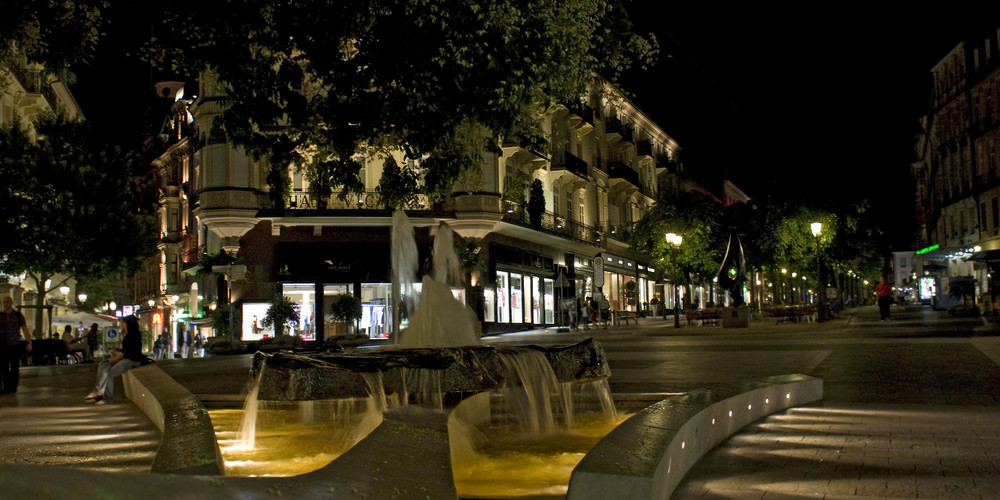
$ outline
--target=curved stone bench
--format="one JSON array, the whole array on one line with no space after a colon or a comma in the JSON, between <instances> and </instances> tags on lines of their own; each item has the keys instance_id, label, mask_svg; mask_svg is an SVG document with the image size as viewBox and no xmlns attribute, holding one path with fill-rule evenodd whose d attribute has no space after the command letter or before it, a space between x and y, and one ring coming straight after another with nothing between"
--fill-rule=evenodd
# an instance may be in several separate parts
<instances>
[{"instance_id":1,"label":"curved stone bench","mask_svg":"<svg viewBox=\"0 0 1000 500\"><path fill-rule=\"evenodd\" d=\"M770 377L749 382L720 385L693 391L663 400L638 413L616 428L603 439L585 456L572 473L567 496L569 500L602 500L610 498L651 499L668 499L690 468L706 453L748 424L776 412L822 399L823 391L822 379L794 374Z\"/></svg>"},{"instance_id":2,"label":"curved stone bench","mask_svg":"<svg viewBox=\"0 0 1000 500\"><path fill-rule=\"evenodd\" d=\"M224 475L224 465L213 426L206 408L198 398L154 364L131 369L121 376L127 397L146 414L149 419L161 430L162 437L149 472L162 473L209 475Z\"/></svg>"},{"instance_id":3,"label":"curved stone bench","mask_svg":"<svg viewBox=\"0 0 1000 500\"><path fill-rule=\"evenodd\" d=\"M222 476L223 462L206 409L190 392L153 364L130 370L122 375L127 395L164 433L151 470L156 474L104 472L62 467L42 467L18 464L0 464L0 490L5 498L61 499L68 498L212 498L217 500L278 497L356 499L458 499L452 472L446 412L410 407L398 408L386 413L381 424L368 436L340 457L321 469L295 477L267 477L255 478Z\"/></svg>"}]
</instances>

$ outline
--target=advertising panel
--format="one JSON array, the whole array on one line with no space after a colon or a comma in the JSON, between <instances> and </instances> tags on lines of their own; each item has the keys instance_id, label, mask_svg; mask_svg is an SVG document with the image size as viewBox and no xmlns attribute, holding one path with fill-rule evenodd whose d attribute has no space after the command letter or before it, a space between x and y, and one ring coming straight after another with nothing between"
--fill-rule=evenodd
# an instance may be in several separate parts
<instances>
[{"instance_id":1,"label":"advertising panel","mask_svg":"<svg viewBox=\"0 0 1000 500\"><path fill-rule=\"evenodd\" d=\"M260 303L244 303L242 316L243 320L242 327L242 340L249 341L254 341L272 337L274 333L273 327L264 327L263 322L268 308L271 307L269 303L264 302Z\"/></svg>"}]
</instances>

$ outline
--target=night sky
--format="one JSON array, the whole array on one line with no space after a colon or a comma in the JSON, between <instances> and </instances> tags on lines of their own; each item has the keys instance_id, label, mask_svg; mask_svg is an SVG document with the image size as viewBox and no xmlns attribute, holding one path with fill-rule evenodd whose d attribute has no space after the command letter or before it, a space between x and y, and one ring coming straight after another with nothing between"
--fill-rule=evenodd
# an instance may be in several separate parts
<instances>
[{"instance_id":1,"label":"night sky","mask_svg":"<svg viewBox=\"0 0 1000 500\"><path fill-rule=\"evenodd\" d=\"M908 173L919 116L927 110L930 68L979 24L1000 28L1000 5L989 14L979 7L976 15L954 7L908 11L859 14L839 3L825 11L810 3L809 12L756 4L735 7L712 4L679 7L672 3L648 0L625 2L639 31L656 33L662 51L653 69L625 74L620 81L638 105L680 143L685 166L714 190L722 178L730 178L757 200L769 195L811 199L872 199L893 249L912 248L912 183ZM77 69L80 82L76 90L86 116L125 142L140 140L143 123L155 122L140 111L150 101L150 69L125 53L148 35L139 19L141 2L114 3L106 18L111 23L98 62Z\"/></svg>"},{"instance_id":2,"label":"night sky","mask_svg":"<svg viewBox=\"0 0 1000 500\"><path fill-rule=\"evenodd\" d=\"M810 3L808 12L757 4L674 8L659 16L631 16L642 31L654 31L661 45L661 58L653 69L624 76L624 87L633 89L637 104L681 144L685 167L710 181L728 177L758 200L769 193L786 197L812 199L871 199L893 251L913 248L913 185L909 173L919 116L927 112L931 67L975 29L1000 27L1000 9L968 11L949 3L894 12L872 12L872 8L852 9L846 4L831 4L825 11ZM652 6L663 6L662 2L633 2L636 13Z\"/></svg>"}]
</instances>

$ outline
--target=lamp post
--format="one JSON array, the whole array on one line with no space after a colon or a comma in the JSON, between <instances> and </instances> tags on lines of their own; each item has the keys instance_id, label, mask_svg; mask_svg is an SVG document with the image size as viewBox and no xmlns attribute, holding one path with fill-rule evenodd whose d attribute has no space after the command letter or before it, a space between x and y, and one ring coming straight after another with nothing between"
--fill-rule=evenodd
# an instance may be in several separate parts
<instances>
[{"instance_id":1,"label":"lamp post","mask_svg":"<svg viewBox=\"0 0 1000 500\"><path fill-rule=\"evenodd\" d=\"M827 320L826 311L826 302L825 283L823 282L821 268L820 236L822 229L822 223L815 222L811 224L811 231L816 240L816 254L817 276L817 285L818 289L817 300L817 321L821 322Z\"/></svg>"},{"instance_id":2,"label":"lamp post","mask_svg":"<svg viewBox=\"0 0 1000 500\"><path fill-rule=\"evenodd\" d=\"M682 242L682 236L674 233L666 233L666 240L671 250L672 261L672 265L675 271L677 270L677 253ZM677 285L677 280L674 280L673 286L674 288L674 318L675 328L680 328L679 315L679 295Z\"/></svg>"}]
</instances>

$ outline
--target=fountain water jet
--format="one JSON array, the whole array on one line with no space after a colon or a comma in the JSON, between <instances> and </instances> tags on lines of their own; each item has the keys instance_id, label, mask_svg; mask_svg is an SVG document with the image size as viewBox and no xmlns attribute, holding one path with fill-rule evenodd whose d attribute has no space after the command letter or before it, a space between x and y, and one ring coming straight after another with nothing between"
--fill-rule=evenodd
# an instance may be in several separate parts
<instances>
[{"instance_id":1,"label":"fountain water jet","mask_svg":"<svg viewBox=\"0 0 1000 500\"><path fill-rule=\"evenodd\" d=\"M464 461L481 462L484 455L477 450L486 439L481 427L504 415L517 425L502 425L506 429L518 428L511 442L527 439L537 440L575 427L573 383L593 381L607 388L606 379L610 374L603 350L593 339L571 345L554 347L495 347L481 343L474 313L454 296L450 285L459 283L461 276L454 244L454 235L448 224L441 224L435 237L433 260L433 279L425 274L416 308L411 314L408 327L397 335L397 348L304 355L281 352L270 355L257 353L251 371L251 378L259 381L256 390L258 399L273 401L298 401L366 397L371 407L383 412L395 406L413 403L437 410L452 409L464 399L485 397L486 404L479 417L451 419L448 431L454 465ZM393 287L403 292L412 283L406 272L415 268L415 245L407 250L412 239L412 228L402 211L393 216ZM491 409L490 398L498 390L505 402ZM562 427L555 419L562 417Z\"/></svg>"}]
</instances>

